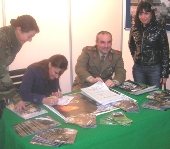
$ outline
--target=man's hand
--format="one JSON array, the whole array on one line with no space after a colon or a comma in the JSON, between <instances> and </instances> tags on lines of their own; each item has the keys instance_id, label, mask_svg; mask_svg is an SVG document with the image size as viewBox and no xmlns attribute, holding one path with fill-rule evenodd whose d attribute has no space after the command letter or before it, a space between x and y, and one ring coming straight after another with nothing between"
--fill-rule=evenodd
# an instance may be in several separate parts
<instances>
[{"instance_id":1,"label":"man's hand","mask_svg":"<svg viewBox=\"0 0 170 149\"><path fill-rule=\"evenodd\" d=\"M26 102L22 101L19 101L16 105L15 103L14 109L17 111L21 112L22 110L26 110L26 106L25 108Z\"/></svg>"},{"instance_id":2,"label":"man's hand","mask_svg":"<svg viewBox=\"0 0 170 149\"><path fill-rule=\"evenodd\" d=\"M88 81L91 83L95 83L99 81L103 82L103 80L99 77L93 78L95 77L91 77Z\"/></svg>"},{"instance_id":3,"label":"man's hand","mask_svg":"<svg viewBox=\"0 0 170 149\"><path fill-rule=\"evenodd\" d=\"M115 82L109 79L105 82L105 83L107 87L111 87L115 86Z\"/></svg>"}]
</instances>

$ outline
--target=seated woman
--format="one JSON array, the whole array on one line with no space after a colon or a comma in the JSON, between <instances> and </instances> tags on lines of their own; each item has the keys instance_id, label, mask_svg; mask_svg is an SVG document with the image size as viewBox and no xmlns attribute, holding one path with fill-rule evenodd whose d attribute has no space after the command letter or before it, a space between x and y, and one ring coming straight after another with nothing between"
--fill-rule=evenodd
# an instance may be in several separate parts
<instances>
[{"instance_id":1,"label":"seated woman","mask_svg":"<svg viewBox=\"0 0 170 149\"><path fill-rule=\"evenodd\" d=\"M34 63L27 67L27 69L23 77L22 83L20 87L19 93L23 100L23 101L32 102L38 104L42 104L53 105L57 104L58 100L58 98L62 97L62 93L57 91L61 91L59 83L59 79L60 77L64 72L67 68L68 64L68 62L65 56L58 54L50 57L49 59L45 59L41 61Z\"/></svg>"}]
</instances>

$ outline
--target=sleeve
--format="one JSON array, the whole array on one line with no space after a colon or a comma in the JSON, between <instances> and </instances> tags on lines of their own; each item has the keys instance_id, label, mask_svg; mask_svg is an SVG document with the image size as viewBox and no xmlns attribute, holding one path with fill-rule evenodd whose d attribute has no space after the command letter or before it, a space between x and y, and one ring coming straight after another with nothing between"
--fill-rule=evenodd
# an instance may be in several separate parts
<instances>
[{"instance_id":1,"label":"sleeve","mask_svg":"<svg viewBox=\"0 0 170 149\"><path fill-rule=\"evenodd\" d=\"M15 105L17 103L22 100L21 99L19 95L17 90L13 84L13 83L10 77L9 73L7 69L6 63L6 59L9 57L6 57L5 48L6 50L7 46L5 42L2 38L4 37L0 36L0 96L2 100L3 98L12 100Z\"/></svg>"},{"instance_id":2,"label":"sleeve","mask_svg":"<svg viewBox=\"0 0 170 149\"><path fill-rule=\"evenodd\" d=\"M169 46L167 34L165 29L163 28L161 32L161 37L160 35L161 39L158 41L160 41L161 57L161 66L162 64L161 68L162 72L161 71L162 76L160 77L164 78L168 78L169 76Z\"/></svg>"},{"instance_id":3,"label":"sleeve","mask_svg":"<svg viewBox=\"0 0 170 149\"><path fill-rule=\"evenodd\" d=\"M125 81L126 77L126 70L124 68L124 64L122 56L122 52L121 51L119 55L117 55L118 58L116 60L115 75L113 79L113 81L117 81L117 84L115 85L120 85L121 84Z\"/></svg>"},{"instance_id":4,"label":"sleeve","mask_svg":"<svg viewBox=\"0 0 170 149\"><path fill-rule=\"evenodd\" d=\"M22 83L20 87L19 93L23 100L29 102L37 103L38 104L42 104L43 97L44 98L47 96L43 95L37 93L33 93L32 91L34 87L35 89L35 81L36 83L38 78L39 80L38 76L35 71L36 68L30 67L28 67L23 77Z\"/></svg>"},{"instance_id":5,"label":"sleeve","mask_svg":"<svg viewBox=\"0 0 170 149\"><path fill-rule=\"evenodd\" d=\"M130 52L132 56L133 58L136 50L136 47L135 42L133 38L133 28L131 28L129 35L129 39L128 44Z\"/></svg>"},{"instance_id":6,"label":"sleeve","mask_svg":"<svg viewBox=\"0 0 170 149\"><path fill-rule=\"evenodd\" d=\"M88 53L86 48L83 48L82 52L78 58L77 61L75 68L75 71L77 75L80 79L83 84L90 75L91 77L91 75L88 70L87 67L90 56L89 53Z\"/></svg>"}]
</instances>

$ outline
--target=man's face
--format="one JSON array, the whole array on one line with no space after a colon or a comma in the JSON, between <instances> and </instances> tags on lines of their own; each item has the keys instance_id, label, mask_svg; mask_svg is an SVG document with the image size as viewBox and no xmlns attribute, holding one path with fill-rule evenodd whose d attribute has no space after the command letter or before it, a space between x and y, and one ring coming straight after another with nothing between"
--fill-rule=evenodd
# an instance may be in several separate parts
<instances>
[{"instance_id":1,"label":"man's face","mask_svg":"<svg viewBox=\"0 0 170 149\"><path fill-rule=\"evenodd\" d=\"M99 51L103 54L107 54L110 50L112 45L112 38L110 34L101 34L98 36L98 40L96 42L97 47Z\"/></svg>"}]
</instances>

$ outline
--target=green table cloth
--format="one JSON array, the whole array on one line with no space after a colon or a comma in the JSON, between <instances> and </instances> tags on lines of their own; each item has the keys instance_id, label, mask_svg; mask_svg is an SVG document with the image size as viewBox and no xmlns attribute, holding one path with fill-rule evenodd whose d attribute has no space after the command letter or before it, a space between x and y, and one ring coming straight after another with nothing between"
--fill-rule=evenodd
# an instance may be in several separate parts
<instances>
[{"instance_id":1,"label":"green table cloth","mask_svg":"<svg viewBox=\"0 0 170 149\"><path fill-rule=\"evenodd\" d=\"M141 108L141 104L147 101L146 96L149 94L147 93L141 95L135 96L136 95L125 94L137 100L140 111L137 113L130 113L124 112L127 117L133 120L130 126L112 125L104 125L100 124L100 120L105 114L97 116L97 128L89 128L85 129L75 125L71 124L67 124L58 116L44 106L42 105L44 109L48 110L48 113L43 115L44 116L48 115L62 124L61 126L58 126L58 128L70 128L78 130L78 132L74 144L64 144L59 148L66 149L170 149L170 108L166 111L159 111ZM30 142L34 135L27 136L21 139L18 134L15 132L11 126L24 121L25 120L21 118L14 113L7 109L5 109L1 120L0 121L0 149L47 149L56 148L58 147L43 146L32 144ZM118 111L123 111L119 109Z\"/></svg>"}]
</instances>

